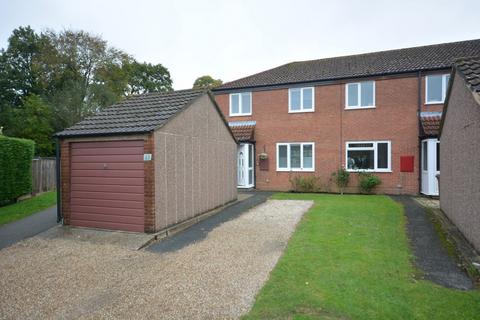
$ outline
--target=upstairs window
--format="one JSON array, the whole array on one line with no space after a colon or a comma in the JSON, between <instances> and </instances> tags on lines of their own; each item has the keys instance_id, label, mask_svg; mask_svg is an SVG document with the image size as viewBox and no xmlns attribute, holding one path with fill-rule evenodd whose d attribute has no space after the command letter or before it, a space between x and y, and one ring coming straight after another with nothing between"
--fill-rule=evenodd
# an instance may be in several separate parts
<instances>
[{"instance_id":1,"label":"upstairs window","mask_svg":"<svg viewBox=\"0 0 480 320\"><path fill-rule=\"evenodd\" d=\"M238 93L230 94L230 116L247 116L252 114L252 105L251 92L246 92L242 93Z\"/></svg>"},{"instance_id":2,"label":"upstairs window","mask_svg":"<svg viewBox=\"0 0 480 320\"><path fill-rule=\"evenodd\" d=\"M314 172L314 143L277 143L277 171L307 171Z\"/></svg>"},{"instance_id":3,"label":"upstairs window","mask_svg":"<svg viewBox=\"0 0 480 320\"><path fill-rule=\"evenodd\" d=\"M314 87L308 87L306 88L293 88L289 89L289 113L302 112L314 112Z\"/></svg>"},{"instance_id":4,"label":"upstairs window","mask_svg":"<svg viewBox=\"0 0 480 320\"><path fill-rule=\"evenodd\" d=\"M364 82L350 83L346 84L346 109L375 108L375 81L366 81Z\"/></svg>"},{"instance_id":5,"label":"upstairs window","mask_svg":"<svg viewBox=\"0 0 480 320\"><path fill-rule=\"evenodd\" d=\"M363 142L347 142L346 147L346 155L347 171L364 171L387 172L391 171L391 146L390 141L370 141L366 142L362 141Z\"/></svg>"},{"instance_id":6,"label":"upstairs window","mask_svg":"<svg viewBox=\"0 0 480 320\"><path fill-rule=\"evenodd\" d=\"M444 103L445 98L448 84L450 76L449 74L444 74L442 75L432 75L426 76L426 104Z\"/></svg>"}]
</instances>

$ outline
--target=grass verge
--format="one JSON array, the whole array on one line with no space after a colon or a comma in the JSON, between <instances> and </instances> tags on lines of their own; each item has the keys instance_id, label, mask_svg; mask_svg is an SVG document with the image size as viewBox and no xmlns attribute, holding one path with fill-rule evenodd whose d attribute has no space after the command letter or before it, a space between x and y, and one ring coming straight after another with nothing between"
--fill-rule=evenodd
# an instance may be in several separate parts
<instances>
[{"instance_id":1,"label":"grass verge","mask_svg":"<svg viewBox=\"0 0 480 320\"><path fill-rule=\"evenodd\" d=\"M56 191L47 192L23 201L13 204L1 207L0 208L0 225L6 224L23 218L30 215L53 206L56 204Z\"/></svg>"},{"instance_id":2,"label":"grass verge","mask_svg":"<svg viewBox=\"0 0 480 320\"><path fill-rule=\"evenodd\" d=\"M256 297L256 301L251 311L244 319L480 319L480 292L476 290L467 292L445 288L425 280L416 280L414 276L417 271L412 264L412 254L407 240L403 207L387 196L338 195L318 194L276 194L275 199L288 199L315 200L315 205L303 218L289 242L287 249L272 272L269 280Z\"/></svg>"}]
</instances>

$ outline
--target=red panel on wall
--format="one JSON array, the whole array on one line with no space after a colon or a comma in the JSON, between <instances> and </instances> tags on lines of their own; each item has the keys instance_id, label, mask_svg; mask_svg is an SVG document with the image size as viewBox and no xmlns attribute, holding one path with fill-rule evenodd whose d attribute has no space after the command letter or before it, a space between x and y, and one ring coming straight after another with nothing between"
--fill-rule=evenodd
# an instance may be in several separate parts
<instances>
[{"instance_id":1,"label":"red panel on wall","mask_svg":"<svg viewBox=\"0 0 480 320\"><path fill-rule=\"evenodd\" d=\"M414 170L414 156L401 156L400 159L400 171L403 172L413 172Z\"/></svg>"}]
</instances>

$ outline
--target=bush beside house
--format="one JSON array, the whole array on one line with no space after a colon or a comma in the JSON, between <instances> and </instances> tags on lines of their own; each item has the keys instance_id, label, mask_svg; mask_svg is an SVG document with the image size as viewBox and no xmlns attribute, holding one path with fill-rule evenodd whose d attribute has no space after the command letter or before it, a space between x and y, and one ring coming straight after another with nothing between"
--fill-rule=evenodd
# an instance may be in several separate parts
<instances>
[{"instance_id":1,"label":"bush beside house","mask_svg":"<svg viewBox=\"0 0 480 320\"><path fill-rule=\"evenodd\" d=\"M32 186L32 161L34 154L34 142L31 140L7 137L0 135L0 192L0 205L2 205L12 201L23 195L31 192Z\"/></svg>"}]
</instances>

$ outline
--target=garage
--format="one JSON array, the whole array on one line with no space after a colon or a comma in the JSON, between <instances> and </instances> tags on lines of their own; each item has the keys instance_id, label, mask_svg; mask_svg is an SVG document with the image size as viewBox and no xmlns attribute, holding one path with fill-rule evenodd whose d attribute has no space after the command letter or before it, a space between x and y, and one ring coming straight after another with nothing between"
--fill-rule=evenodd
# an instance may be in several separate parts
<instances>
[{"instance_id":1,"label":"garage","mask_svg":"<svg viewBox=\"0 0 480 320\"><path fill-rule=\"evenodd\" d=\"M88 142L71 143L71 225L75 226L143 232L144 228L144 187L143 140L134 140L132 141Z\"/></svg>"},{"instance_id":2,"label":"garage","mask_svg":"<svg viewBox=\"0 0 480 320\"><path fill-rule=\"evenodd\" d=\"M131 97L92 116L57 134L58 144L57 158L59 162L60 174L59 189L62 198L57 207L59 219L67 226L150 233L161 231L194 218L213 209L237 199L236 178L236 161L237 143L211 94L200 90L182 90L165 93L150 93Z\"/></svg>"}]
</instances>

